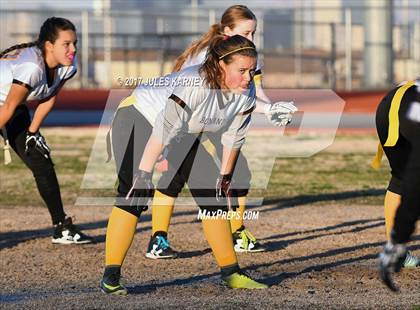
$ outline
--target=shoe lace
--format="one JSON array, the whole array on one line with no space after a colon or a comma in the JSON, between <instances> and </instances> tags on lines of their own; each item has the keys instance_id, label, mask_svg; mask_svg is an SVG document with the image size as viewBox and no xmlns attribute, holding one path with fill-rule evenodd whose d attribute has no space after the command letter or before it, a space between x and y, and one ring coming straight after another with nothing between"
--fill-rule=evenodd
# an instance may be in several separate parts
<instances>
[{"instance_id":1,"label":"shoe lace","mask_svg":"<svg viewBox=\"0 0 420 310\"><path fill-rule=\"evenodd\" d=\"M255 244L256 243L256 239L247 229L243 229L240 233L240 238L242 239L243 243L243 247L247 249L249 245L249 241L250 241Z\"/></svg>"},{"instance_id":2,"label":"shoe lace","mask_svg":"<svg viewBox=\"0 0 420 310\"><path fill-rule=\"evenodd\" d=\"M113 286L124 286L126 284L126 280L119 274L112 274L108 279L108 283L106 284L109 284Z\"/></svg>"},{"instance_id":3,"label":"shoe lace","mask_svg":"<svg viewBox=\"0 0 420 310\"><path fill-rule=\"evenodd\" d=\"M252 279L246 272L242 271L239 271L237 272L240 277L252 280Z\"/></svg>"},{"instance_id":4,"label":"shoe lace","mask_svg":"<svg viewBox=\"0 0 420 310\"><path fill-rule=\"evenodd\" d=\"M85 236L78 227L78 226L73 224L73 222L75 219L75 217L68 217L64 223L62 227L68 230L69 230L72 235L75 235L76 233L82 236Z\"/></svg>"},{"instance_id":5,"label":"shoe lace","mask_svg":"<svg viewBox=\"0 0 420 310\"><path fill-rule=\"evenodd\" d=\"M63 223L63 227L71 231L73 231L76 227L73 223L74 218L72 217L66 217Z\"/></svg>"},{"instance_id":6,"label":"shoe lace","mask_svg":"<svg viewBox=\"0 0 420 310\"><path fill-rule=\"evenodd\" d=\"M170 246L169 242L167 238L163 236L157 236L157 243L158 247L163 249L164 250L168 249Z\"/></svg>"}]
</instances>

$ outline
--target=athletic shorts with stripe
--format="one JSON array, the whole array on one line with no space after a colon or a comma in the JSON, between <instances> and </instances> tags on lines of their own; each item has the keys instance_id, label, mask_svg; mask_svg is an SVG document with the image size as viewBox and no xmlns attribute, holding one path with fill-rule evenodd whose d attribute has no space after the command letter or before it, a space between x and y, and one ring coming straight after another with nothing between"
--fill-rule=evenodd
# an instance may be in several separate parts
<instances>
[{"instance_id":1,"label":"athletic shorts with stripe","mask_svg":"<svg viewBox=\"0 0 420 310\"><path fill-rule=\"evenodd\" d=\"M195 188L200 184L201 175L209 174L212 175L214 169L220 170L220 167L214 166L215 160L213 156L205 146L201 143L200 147L197 146L197 152L195 156L195 166L192 161L187 161L182 165L176 162L170 163L168 171L164 172L158 186L159 190L166 195L177 198L186 183L190 189ZM236 193L239 197L246 196L249 191L251 175L247 160L241 151L238 157L233 176L232 188L235 189ZM208 133L201 137L201 141L207 140L214 146L215 152L219 162L222 157L223 149L221 142L221 138L222 132ZM176 139L169 145L169 149L174 149L182 147L185 142L180 144ZM180 153L180 149L174 153ZM180 167L175 170L174 167Z\"/></svg>"}]
</instances>

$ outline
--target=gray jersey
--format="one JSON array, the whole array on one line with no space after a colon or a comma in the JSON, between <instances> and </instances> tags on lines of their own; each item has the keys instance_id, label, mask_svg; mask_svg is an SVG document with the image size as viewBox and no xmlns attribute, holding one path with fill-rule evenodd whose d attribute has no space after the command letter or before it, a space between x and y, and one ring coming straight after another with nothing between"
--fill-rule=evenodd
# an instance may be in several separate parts
<instances>
[{"instance_id":1,"label":"gray jersey","mask_svg":"<svg viewBox=\"0 0 420 310\"><path fill-rule=\"evenodd\" d=\"M136 99L135 106L153 126L153 135L166 145L175 137L184 133L194 133L224 131L222 135L222 144L227 147L239 149L244 142L246 133L250 123L251 112L255 107L255 88L253 82L247 94L224 93L219 90L209 88L198 72L200 66L193 66L186 69L161 78L157 81L158 85L141 85L133 92Z\"/></svg>"},{"instance_id":2,"label":"gray jersey","mask_svg":"<svg viewBox=\"0 0 420 310\"><path fill-rule=\"evenodd\" d=\"M179 73L178 72L161 77L143 80L141 84L134 90L132 95L134 96L136 100L134 106L148 121L154 127L158 114L162 111L165 106L167 100L175 87L175 83Z\"/></svg>"},{"instance_id":3,"label":"gray jersey","mask_svg":"<svg viewBox=\"0 0 420 310\"><path fill-rule=\"evenodd\" d=\"M55 79L50 86L48 84L46 70L46 65L40 49L36 46L13 51L0 59L0 105L3 105L9 92L12 83L17 83L26 86L29 90L28 100L42 100L54 94L61 82L69 79L73 77L77 71L77 61L75 57L71 66L58 66Z\"/></svg>"}]
</instances>

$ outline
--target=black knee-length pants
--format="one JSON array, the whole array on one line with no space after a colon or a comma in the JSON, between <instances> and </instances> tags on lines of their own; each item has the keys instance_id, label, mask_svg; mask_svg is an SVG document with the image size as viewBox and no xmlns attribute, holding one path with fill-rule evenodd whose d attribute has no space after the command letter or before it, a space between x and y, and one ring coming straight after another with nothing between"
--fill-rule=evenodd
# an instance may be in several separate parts
<instances>
[{"instance_id":1,"label":"black knee-length pants","mask_svg":"<svg viewBox=\"0 0 420 310\"><path fill-rule=\"evenodd\" d=\"M26 134L31 122L29 111L26 105L19 105L16 109L12 117L6 125L7 135L12 148L25 164L32 172L35 179L38 190L42 198L47 206L52 219L53 225L63 221L65 217L65 215L61 198L60 190L53 163L51 158L46 158L39 152L33 149L27 154L25 151ZM20 178L17 175L13 177Z\"/></svg>"}]
</instances>

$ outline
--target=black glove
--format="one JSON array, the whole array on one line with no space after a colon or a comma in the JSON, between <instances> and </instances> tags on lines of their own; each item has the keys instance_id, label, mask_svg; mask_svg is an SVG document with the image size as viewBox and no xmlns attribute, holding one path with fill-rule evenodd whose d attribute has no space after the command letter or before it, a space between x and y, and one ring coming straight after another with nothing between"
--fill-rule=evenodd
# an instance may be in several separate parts
<instances>
[{"instance_id":1,"label":"black glove","mask_svg":"<svg viewBox=\"0 0 420 310\"><path fill-rule=\"evenodd\" d=\"M153 197L154 193L154 187L152 181L152 173L140 170L134 175L133 184L131 188L126 197L126 201L130 199L130 206L136 208L140 212L148 210L148 204L149 200Z\"/></svg>"},{"instance_id":2,"label":"black glove","mask_svg":"<svg viewBox=\"0 0 420 310\"><path fill-rule=\"evenodd\" d=\"M235 190L231 188L232 177L231 173L227 175L219 175L216 182L216 199L217 201L221 201L226 198L226 201L228 208L234 211L236 211L238 204L237 194Z\"/></svg>"},{"instance_id":3,"label":"black glove","mask_svg":"<svg viewBox=\"0 0 420 310\"><path fill-rule=\"evenodd\" d=\"M25 153L28 154L33 150L35 150L41 153L44 157L48 159L50 154L50 149L46 143L45 139L39 131L35 133L31 133L30 131L27 131L25 145Z\"/></svg>"}]
</instances>

